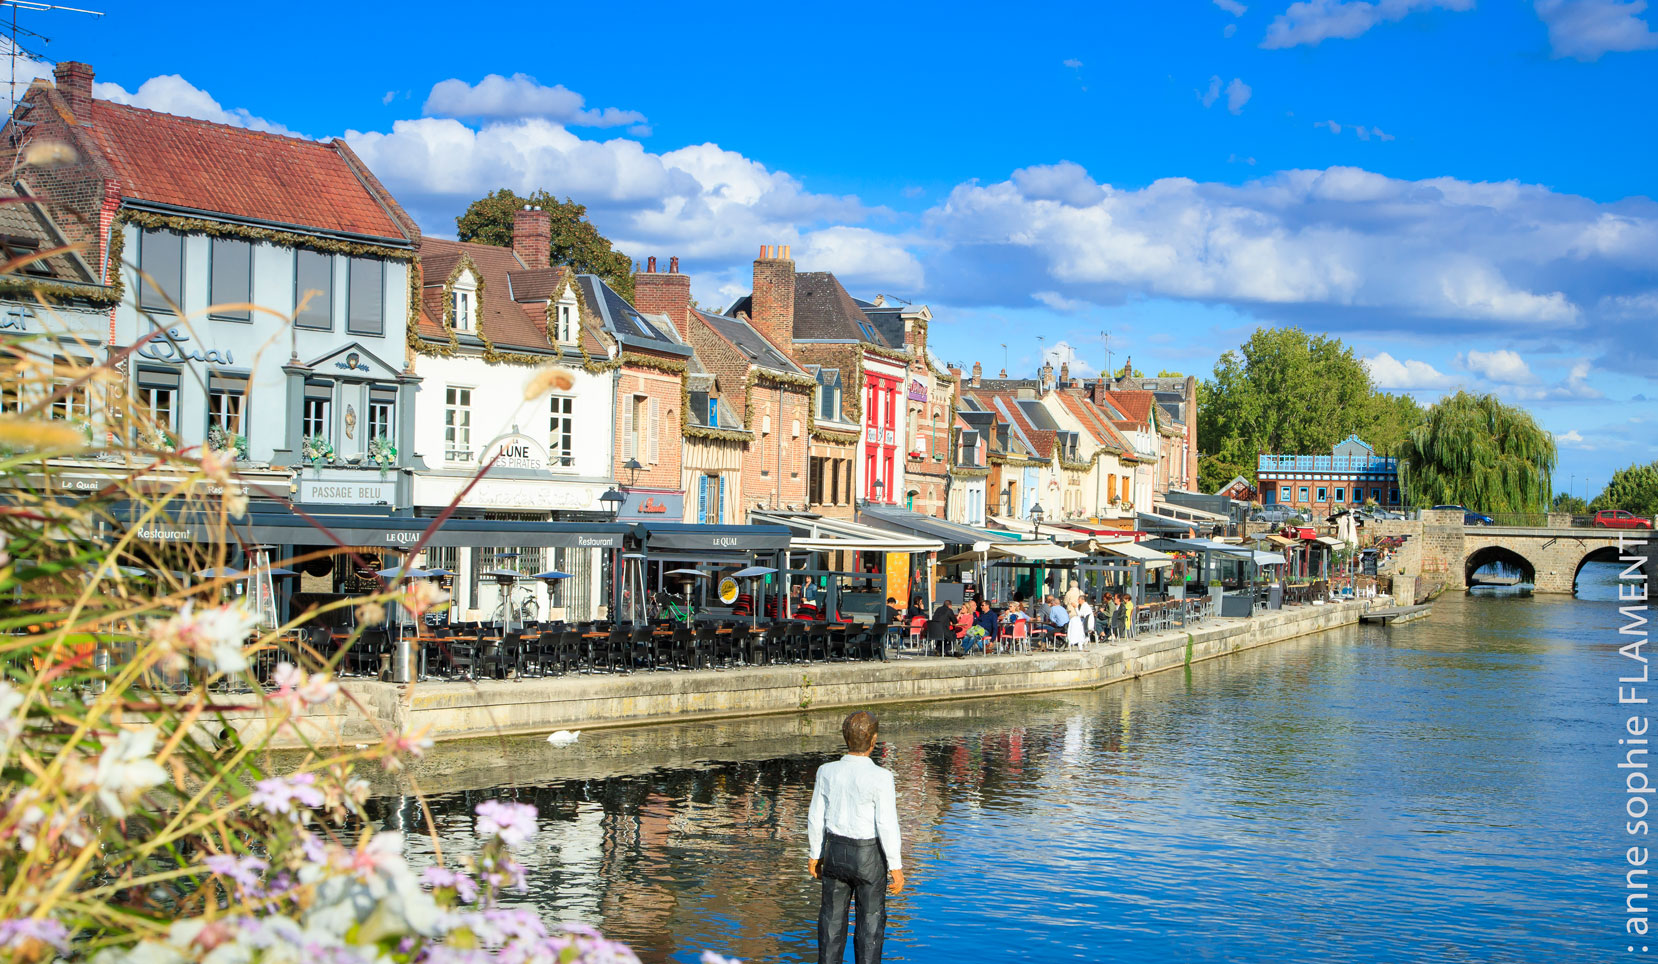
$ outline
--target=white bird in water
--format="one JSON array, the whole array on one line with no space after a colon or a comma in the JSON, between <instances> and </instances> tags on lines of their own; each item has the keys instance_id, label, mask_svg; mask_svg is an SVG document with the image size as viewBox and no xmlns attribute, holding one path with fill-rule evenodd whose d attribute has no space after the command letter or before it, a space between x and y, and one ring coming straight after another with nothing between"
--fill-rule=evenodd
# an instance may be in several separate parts
<instances>
[{"instance_id":1,"label":"white bird in water","mask_svg":"<svg viewBox=\"0 0 1658 964\"><path fill-rule=\"evenodd\" d=\"M548 743L554 745L567 745L575 743L579 739L580 731L559 730L550 734L547 738Z\"/></svg>"}]
</instances>

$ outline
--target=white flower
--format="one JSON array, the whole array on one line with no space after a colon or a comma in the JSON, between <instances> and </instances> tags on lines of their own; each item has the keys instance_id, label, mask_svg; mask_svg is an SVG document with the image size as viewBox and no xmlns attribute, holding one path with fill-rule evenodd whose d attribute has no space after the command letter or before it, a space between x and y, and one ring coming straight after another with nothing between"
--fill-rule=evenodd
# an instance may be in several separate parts
<instances>
[{"instance_id":1,"label":"white flower","mask_svg":"<svg viewBox=\"0 0 1658 964\"><path fill-rule=\"evenodd\" d=\"M271 701L285 706L290 716L297 716L308 707L327 702L338 693L339 687L326 673L309 674L289 663L284 662L278 664L273 674L273 681L277 687L266 697Z\"/></svg>"},{"instance_id":2,"label":"white flower","mask_svg":"<svg viewBox=\"0 0 1658 964\"><path fill-rule=\"evenodd\" d=\"M0 680L0 762L3 762L9 752L12 741L22 732L25 722L24 716L18 713L26 701L26 697L7 682Z\"/></svg>"},{"instance_id":3,"label":"white flower","mask_svg":"<svg viewBox=\"0 0 1658 964\"><path fill-rule=\"evenodd\" d=\"M157 730L151 726L140 730L124 730L119 733L114 743L105 745L92 778L98 801L108 815L122 820L128 813L128 805L136 801L145 791L166 781L167 773L151 757L155 749Z\"/></svg>"},{"instance_id":4,"label":"white flower","mask_svg":"<svg viewBox=\"0 0 1658 964\"><path fill-rule=\"evenodd\" d=\"M219 673L239 672L247 668L248 663L243 650L259 619L258 615L241 604L222 604L196 609L192 600L185 603L177 615L150 625L150 639L167 657L168 664L174 668L182 668L185 653L193 653L209 661Z\"/></svg>"}]
</instances>

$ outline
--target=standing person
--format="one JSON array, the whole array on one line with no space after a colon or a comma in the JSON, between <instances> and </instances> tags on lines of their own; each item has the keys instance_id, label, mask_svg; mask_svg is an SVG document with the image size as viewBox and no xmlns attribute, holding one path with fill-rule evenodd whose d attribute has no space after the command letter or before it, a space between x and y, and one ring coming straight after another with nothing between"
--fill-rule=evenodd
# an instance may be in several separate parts
<instances>
[{"instance_id":1,"label":"standing person","mask_svg":"<svg viewBox=\"0 0 1658 964\"><path fill-rule=\"evenodd\" d=\"M1065 607L1068 617L1065 628L1068 648L1079 649L1086 648L1087 643L1086 624L1076 605L1072 605Z\"/></svg>"},{"instance_id":2,"label":"standing person","mask_svg":"<svg viewBox=\"0 0 1658 964\"><path fill-rule=\"evenodd\" d=\"M848 752L841 759L819 767L808 815L809 874L823 883L818 928L819 964L839 964L843 961L851 899L856 898L857 914L854 937L855 964L879 964L884 939L886 894L899 894L905 885L893 774L869 759L878 735L877 719L866 711L857 711L845 718L842 731Z\"/></svg>"},{"instance_id":3,"label":"standing person","mask_svg":"<svg viewBox=\"0 0 1658 964\"><path fill-rule=\"evenodd\" d=\"M1068 607L1076 607L1083 596L1083 592L1079 583L1073 581L1064 594L1063 598L1064 604Z\"/></svg>"},{"instance_id":4,"label":"standing person","mask_svg":"<svg viewBox=\"0 0 1658 964\"><path fill-rule=\"evenodd\" d=\"M1114 596L1112 616L1113 634L1120 639L1126 639L1126 606L1125 597L1119 593Z\"/></svg>"}]
</instances>

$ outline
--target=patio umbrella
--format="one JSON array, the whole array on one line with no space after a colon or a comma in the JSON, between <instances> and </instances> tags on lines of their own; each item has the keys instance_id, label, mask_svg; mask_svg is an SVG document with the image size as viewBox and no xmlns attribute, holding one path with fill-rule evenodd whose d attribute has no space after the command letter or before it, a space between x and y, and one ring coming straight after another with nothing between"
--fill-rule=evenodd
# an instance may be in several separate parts
<instances>
[{"instance_id":1,"label":"patio umbrella","mask_svg":"<svg viewBox=\"0 0 1658 964\"><path fill-rule=\"evenodd\" d=\"M732 574L732 578L749 579L772 575L778 572L777 568L754 565L739 570ZM758 606L753 603L753 594L751 590L751 629L757 625L757 614Z\"/></svg>"},{"instance_id":2,"label":"patio umbrella","mask_svg":"<svg viewBox=\"0 0 1658 964\"><path fill-rule=\"evenodd\" d=\"M555 570L550 570L544 572L533 574L530 578L549 581L570 578L572 574Z\"/></svg>"},{"instance_id":3,"label":"patio umbrella","mask_svg":"<svg viewBox=\"0 0 1658 964\"><path fill-rule=\"evenodd\" d=\"M206 579L240 579L247 575L244 571L228 567L212 567L194 572L194 577Z\"/></svg>"},{"instance_id":4,"label":"patio umbrella","mask_svg":"<svg viewBox=\"0 0 1658 964\"><path fill-rule=\"evenodd\" d=\"M429 578L433 573L428 570L400 566L386 569L377 570L376 574L382 578L394 580L404 578Z\"/></svg>"},{"instance_id":5,"label":"patio umbrella","mask_svg":"<svg viewBox=\"0 0 1658 964\"><path fill-rule=\"evenodd\" d=\"M455 572L442 568L434 568L427 570L429 576L434 577L451 577L455 575Z\"/></svg>"},{"instance_id":6,"label":"patio umbrella","mask_svg":"<svg viewBox=\"0 0 1658 964\"><path fill-rule=\"evenodd\" d=\"M664 571L663 576L677 576L685 581L684 595L686 608L685 618L688 626L691 621L690 587L692 579L706 579L711 578L711 574L703 570L687 568Z\"/></svg>"}]
</instances>

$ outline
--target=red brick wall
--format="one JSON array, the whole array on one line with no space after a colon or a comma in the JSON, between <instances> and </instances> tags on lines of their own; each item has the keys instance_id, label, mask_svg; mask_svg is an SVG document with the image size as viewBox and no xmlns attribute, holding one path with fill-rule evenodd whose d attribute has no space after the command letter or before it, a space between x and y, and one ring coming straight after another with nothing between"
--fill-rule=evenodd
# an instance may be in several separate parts
<instances>
[{"instance_id":1,"label":"red brick wall","mask_svg":"<svg viewBox=\"0 0 1658 964\"><path fill-rule=\"evenodd\" d=\"M748 426L757 435L743 461L743 490L749 507L759 504L768 507L807 506L807 495L809 446L806 421L810 400L804 389L756 384L752 396ZM768 415L770 432L765 431Z\"/></svg>"},{"instance_id":2,"label":"red brick wall","mask_svg":"<svg viewBox=\"0 0 1658 964\"><path fill-rule=\"evenodd\" d=\"M793 341L794 304L795 298L795 268L787 246L763 246L761 257L753 263L753 293L751 303L751 322L767 339L787 352Z\"/></svg>"},{"instance_id":3,"label":"red brick wall","mask_svg":"<svg viewBox=\"0 0 1658 964\"><path fill-rule=\"evenodd\" d=\"M616 439L614 467L617 479L624 484L679 490L682 484L682 376L624 364L617 390L614 430ZM624 428L627 416L625 407L639 394L656 401L660 414L658 429L658 458L653 462L649 459L647 430L638 431L641 451L634 455L643 467L635 482L622 467L629 458L624 442ZM649 404L643 407L648 416Z\"/></svg>"},{"instance_id":4,"label":"red brick wall","mask_svg":"<svg viewBox=\"0 0 1658 964\"><path fill-rule=\"evenodd\" d=\"M655 271L655 257L648 260L648 270L635 273L635 289L634 306L642 313L667 315L673 322L682 337L689 339L691 328L689 324L690 276L677 272L677 257L671 263L669 272Z\"/></svg>"},{"instance_id":5,"label":"red brick wall","mask_svg":"<svg viewBox=\"0 0 1658 964\"><path fill-rule=\"evenodd\" d=\"M515 252L528 268L547 267L550 262L550 213L540 208L529 209L521 208L514 212L512 231L512 245Z\"/></svg>"}]
</instances>

